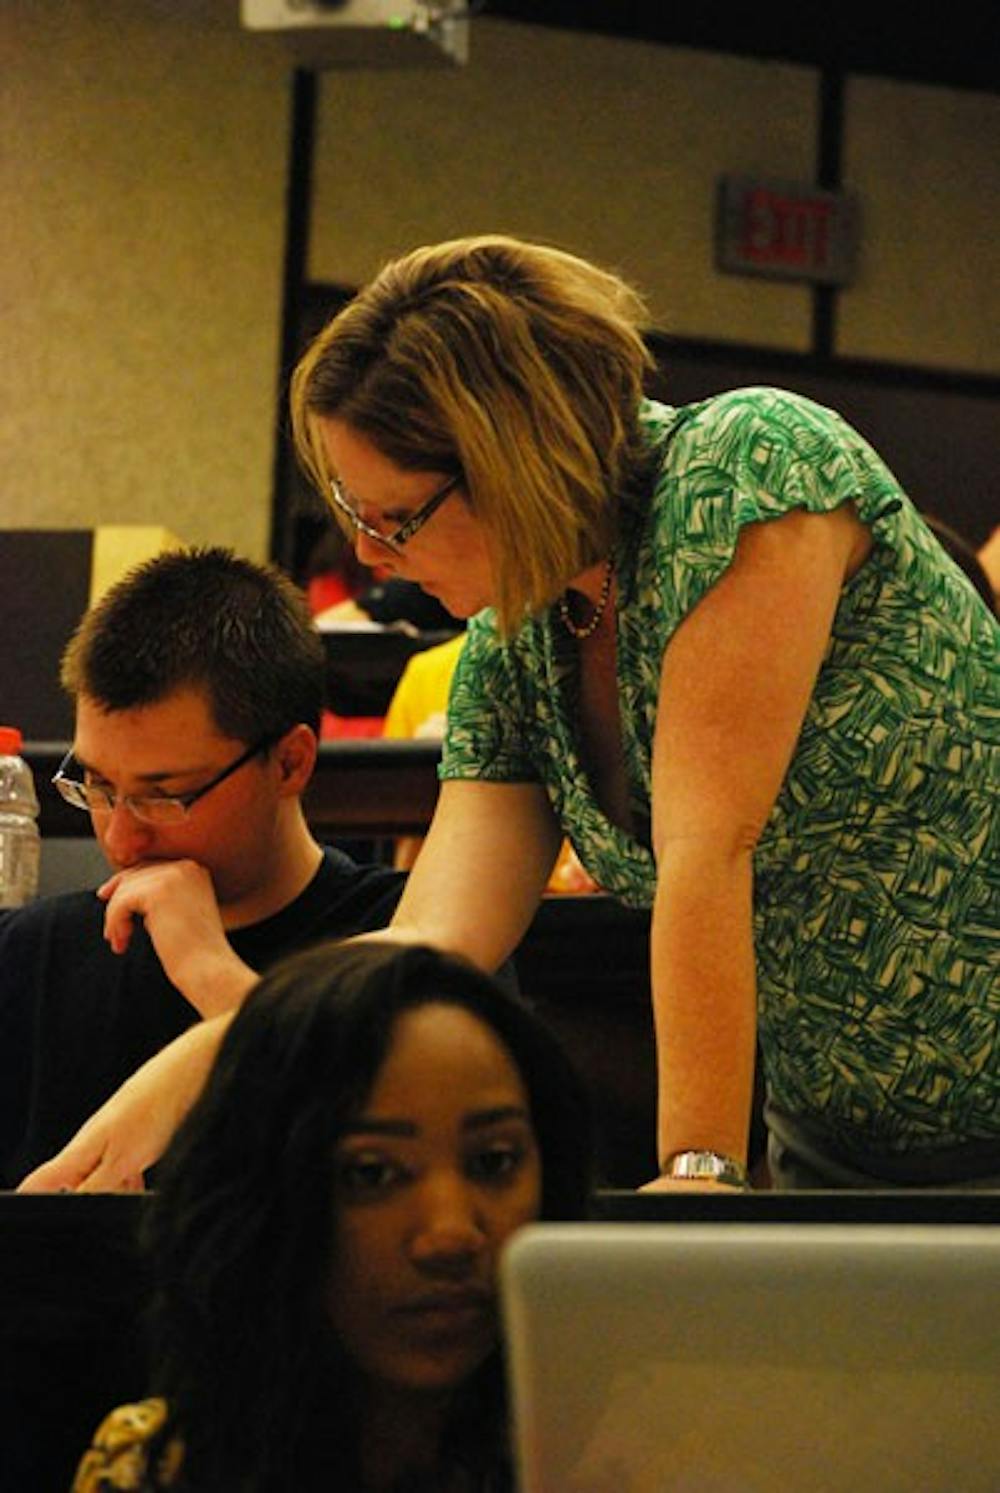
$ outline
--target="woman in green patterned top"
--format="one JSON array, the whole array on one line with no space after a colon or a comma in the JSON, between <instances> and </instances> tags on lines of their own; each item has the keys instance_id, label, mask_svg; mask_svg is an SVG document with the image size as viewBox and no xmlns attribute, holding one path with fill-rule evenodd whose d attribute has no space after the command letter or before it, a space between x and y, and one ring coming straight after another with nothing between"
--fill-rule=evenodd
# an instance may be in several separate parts
<instances>
[{"instance_id":1,"label":"woman in green patterned top","mask_svg":"<svg viewBox=\"0 0 1000 1493\"><path fill-rule=\"evenodd\" d=\"M872 448L835 413L776 388L740 389L679 409L646 400L642 303L618 277L556 249L488 236L422 248L388 265L317 337L295 372L291 408L299 456L366 562L410 579L471 625L451 695L438 811L391 928L393 937L441 944L492 968L515 948L533 913L564 831L599 885L626 903L652 908L650 960L659 1069L659 1187L743 1183L757 1038L766 1068L772 1173L780 1184L968 1183L1000 1178L1000 983L997 976L1000 699L996 621ZM69 1180L148 1158L162 1144L133 1103L112 1105L52 1179ZM196 1076L198 1055L182 1048L162 1064ZM181 1042L207 1051L214 1036L204 1025Z\"/></svg>"}]
</instances>

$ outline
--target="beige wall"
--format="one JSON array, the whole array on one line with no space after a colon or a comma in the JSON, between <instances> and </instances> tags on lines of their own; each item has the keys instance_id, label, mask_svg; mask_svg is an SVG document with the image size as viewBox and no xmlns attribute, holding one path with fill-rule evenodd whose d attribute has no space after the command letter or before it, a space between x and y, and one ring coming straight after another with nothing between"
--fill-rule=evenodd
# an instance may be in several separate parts
<instances>
[{"instance_id":1,"label":"beige wall","mask_svg":"<svg viewBox=\"0 0 1000 1493\"><path fill-rule=\"evenodd\" d=\"M647 294L656 327L678 336L808 352L812 331L812 295L801 285L722 274L713 265L715 180L725 172L813 182L819 122L819 74L812 68L499 21L475 22L468 66L451 72L325 73L322 85L311 269L314 278L352 286L363 281L386 256L419 242L490 229L546 238L617 267ZM1000 96L863 77L851 78L844 93L843 185L860 197L863 239L857 281L839 297L837 352L845 356L994 375L1000 372Z\"/></svg>"},{"instance_id":2,"label":"beige wall","mask_svg":"<svg viewBox=\"0 0 1000 1493\"><path fill-rule=\"evenodd\" d=\"M494 230L545 238L616 267L647 293L655 323L681 335L756 341L801 350L808 346L811 298L803 287L720 276L711 268L715 174L725 168L810 180L815 169L816 75L809 69L510 23L474 23L468 66L449 73L327 73L323 78L311 270L315 279L358 284L392 251L456 234Z\"/></svg>"},{"instance_id":3,"label":"beige wall","mask_svg":"<svg viewBox=\"0 0 1000 1493\"><path fill-rule=\"evenodd\" d=\"M861 196L865 220L864 252L859 280L841 299L839 352L845 355L995 375L1000 373L1000 95L903 84L883 80L853 79L847 91L844 178Z\"/></svg>"},{"instance_id":4,"label":"beige wall","mask_svg":"<svg viewBox=\"0 0 1000 1493\"><path fill-rule=\"evenodd\" d=\"M3 0L0 9L0 183L5 216L0 289L4 325L0 380L0 526L71 527L130 522L164 525L187 541L228 543L256 557L267 552L275 414L291 67L282 39L243 31L236 0ZM811 336L811 293L800 286L721 275L713 267L713 195L717 175L735 171L811 181L815 168L819 76L810 68L484 19L472 23L470 64L462 69L328 71L320 84L312 277L348 285L359 282L387 256L418 241L493 228L550 239L616 266L647 293L657 326L678 335L804 352ZM839 299L838 350L845 354L983 374L1000 374L996 287L1000 263L1000 97L869 79L850 79L846 90L845 185L861 194L865 231L859 282Z\"/></svg>"},{"instance_id":5,"label":"beige wall","mask_svg":"<svg viewBox=\"0 0 1000 1493\"><path fill-rule=\"evenodd\" d=\"M0 195L5 206L2 256L3 356L0 360L0 525L44 528L116 523L162 524L186 541L230 543L260 557L267 552L282 269L289 91L285 57L239 30L236 5L212 0L4 0L0 8Z\"/></svg>"}]
</instances>

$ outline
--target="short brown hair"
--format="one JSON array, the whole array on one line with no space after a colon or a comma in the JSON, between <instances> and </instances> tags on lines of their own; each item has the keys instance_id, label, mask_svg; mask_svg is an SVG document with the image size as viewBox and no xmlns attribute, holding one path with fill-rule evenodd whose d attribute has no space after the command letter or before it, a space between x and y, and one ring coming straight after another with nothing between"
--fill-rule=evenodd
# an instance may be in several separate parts
<instances>
[{"instance_id":1,"label":"short brown hair","mask_svg":"<svg viewBox=\"0 0 1000 1493\"><path fill-rule=\"evenodd\" d=\"M133 568L84 614L63 655L61 684L74 700L83 694L111 712L159 702L181 688L203 689L217 728L225 735L250 743L265 737L277 740L296 724L305 723L318 733L325 681L325 652L302 592L277 567L258 565L219 547L168 550Z\"/></svg>"},{"instance_id":2,"label":"short brown hair","mask_svg":"<svg viewBox=\"0 0 1000 1493\"><path fill-rule=\"evenodd\" d=\"M639 330L645 311L639 296L622 279L563 250L501 236L482 236L420 248L389 264L318 334L293 375L291 410L296 449L302 464L325 497L330 476L316 421L335 415L373 443L380 452L406 469L461 472L470 505L487 530L498 586L497 613L505 633L551 602L574 576L608 552L614 533L616 500L636 479L645 452L638 419L645 373L653 361Z\"/></svg>"}]
</instances>

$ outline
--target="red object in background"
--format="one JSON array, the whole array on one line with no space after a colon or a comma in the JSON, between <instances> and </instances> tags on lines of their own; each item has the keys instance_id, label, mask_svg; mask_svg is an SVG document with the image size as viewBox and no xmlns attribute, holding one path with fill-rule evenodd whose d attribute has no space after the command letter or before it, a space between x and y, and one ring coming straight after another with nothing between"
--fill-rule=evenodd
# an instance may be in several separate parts
<instances>
[{"instance_id":1,"label":"red object in background","mask_svg":"<svg viewBox=\"0 0 1000 1493\"><path fill-rule=\"evenodd\" d=\"M319 569L307 577L305 584L306 600L312 615L316 615L335 605L355 599L389 574L383 567L364 567L353 561Z\"/></svg>"},{"instance_id":2,"label":"red object in background","mask_svg":"<svg viewBox=\"0 0 1000 1493\"><path fill-rule=\"evenodd\" d=\"M382 737L384 718L380 716L343 716L329 710L324 710L321 717L320 740Z\"/></svg>"},{"instance_id":3,"label":"red object in background","mask_svg":"<svg viewBox=\"0 0 1000 1493\"><path fill-rule=\"evenodd\" d=\"M355 592L351 590L344 577L333 572L324 572L313 577L307 582L306 597L310 612L314 616L332 606L353 598Z\"/></svg>"}]
</instances>

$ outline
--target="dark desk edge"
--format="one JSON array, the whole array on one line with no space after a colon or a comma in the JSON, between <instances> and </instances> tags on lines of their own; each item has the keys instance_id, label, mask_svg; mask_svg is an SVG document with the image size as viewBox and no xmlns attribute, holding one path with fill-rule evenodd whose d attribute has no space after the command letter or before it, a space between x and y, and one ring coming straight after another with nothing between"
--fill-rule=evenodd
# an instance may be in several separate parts
<instances>
[{"instance_id":1,"label":"dark desk edge","mask_svg":"<svg viewBox=\"0 0 1000 1493\"><path fill-rule=\"evenodd\" d=\"M903 1189L860 1191L831 1190L791 1191L651 1193L599 1188L593 1199L592 1222L666 1222L855 1223L1000 1224L1000 1190ZM90 1226L115 1232L133 1230L152 1194L22 1194L0 1191L0 1250L13 1233L43 1228L79 1230Z\"/></svg>"}]
</instances>

